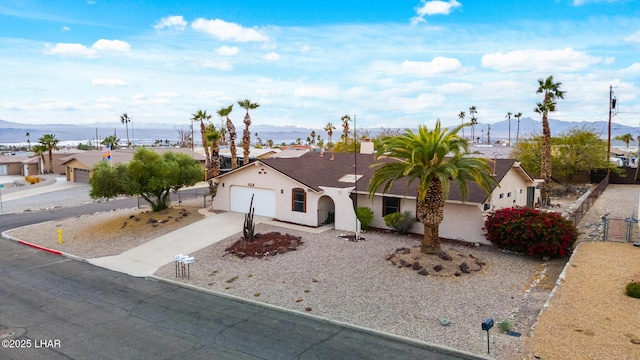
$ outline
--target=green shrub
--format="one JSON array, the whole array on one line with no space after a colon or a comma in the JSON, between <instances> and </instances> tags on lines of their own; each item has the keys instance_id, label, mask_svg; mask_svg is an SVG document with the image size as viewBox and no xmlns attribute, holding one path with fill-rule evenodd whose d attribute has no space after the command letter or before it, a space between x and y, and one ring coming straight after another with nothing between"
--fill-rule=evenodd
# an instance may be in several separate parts
<instances>
[{"instance_id":1,"label":"green shrub","mask_svg":"<svg viewBox=\"0 0 640 360\"><path fill-rule=\"evenodd\" d=\"M548 212L526 207L516 207L497 210L486 219L484 228L485 238L497 247L503 249L535 256L563 257L569 255L579 233L572 222L564 218L559 212Z\"/></svg>"},{"instance_id":2,"label":"green shrub","mask_svg":"<svg viewBox=\"0 0 640 360\"><path fill-rule=\"evenodd\" d=\"M407 210L403 212L398 212L387 214L384 218L385 224L390 227L394 229L399 234L406 234L413 225L417 220L413 215L410 210Z\"/></svg>"},{"instance_id":3,"label":"green shrub","mask_svg":"<svg viewBox=\"0 0 640 360\"><path fill-rule=\"evenodd\" d=\"M373 220L374 214L372 210L370 208L366 207L358 207L356 210L356 214L358 219L361 223L361 226L362 230L368 230Z\"/></svg>"},{"instance_id":4,"label":"green shrub","mask_svg":"<svg viewBox=\"0 0 640 360\"><path fill-rule=\"evenodd\" d=\"M640 282L630 282L626 287L626 295L627 295L634 298L640 298Z\"/></svg>"},{"instance_id":5,"label":"green shrub","mask_svg":"<svg viewBox=\"0 0 640 360\"><path fill-rule=\"evenodd\" d=\"M498 327L501 331L505 333L512 330L512 325L508 320L504 320L498 323Z\"/></svg>"}]
</instances>

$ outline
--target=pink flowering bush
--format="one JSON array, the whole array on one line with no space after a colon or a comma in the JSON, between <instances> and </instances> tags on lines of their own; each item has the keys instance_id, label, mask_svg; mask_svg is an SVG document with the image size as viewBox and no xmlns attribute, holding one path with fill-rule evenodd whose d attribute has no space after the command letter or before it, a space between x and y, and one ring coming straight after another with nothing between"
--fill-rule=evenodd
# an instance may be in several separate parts
<instances>
[{"instance_id":1,"label":"pink flowering bush","mask_svg":"<svg viewBox=\"0 0 640 360\"><path fill-rule=\"evenodd\" d=\"M578 236L578 232L572 222L566 219L559 212L548 212L526 207L515 207L497 210L486 219L484 228L485 238L498 248L534 256L563 257L569 255Z\"/></svg>"}]
</instances>

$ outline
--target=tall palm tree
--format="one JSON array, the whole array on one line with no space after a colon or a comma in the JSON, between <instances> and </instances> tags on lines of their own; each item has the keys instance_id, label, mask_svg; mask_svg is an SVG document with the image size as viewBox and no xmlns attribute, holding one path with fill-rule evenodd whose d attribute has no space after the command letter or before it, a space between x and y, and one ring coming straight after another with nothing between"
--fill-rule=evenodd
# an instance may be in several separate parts
<instances>
[{"instance_id":1,"label":"tall palm tree","mask_svg":"<svg viewBox=\"0 0 640 360\"><path fill-rule=\"evenodd\" d=\"M232 112L233 104L229 105L231 106L221 108L217 113L221 118L226 118L226 124L227 132L229 137L232 168L233 169L237 168L237 153L235 141L236 141L237 135L235 127L228 115Z\"/></svg>"},{"instance_id":2,"label":"tall palm tree","mask_svg":"<svg viewBox=\"0 0 640 360\"><path fill-rule=\"evenodd\" d=\"M58 145L60 141L54 134L46 134L38 140L40 144L44 149L44 150L48 152L49 162L49 168L48 173L53 173L53 161L52 154L53 150L59 150Z\"/></svg>"},{"instance_id":3,"label":"tall palm tree","mask_svg":"<svg viewBox=\"0 0 640 360\"><path fill-rule=\"evenodd\" d=\"M511 146L511 125L510 121L512 114L513 116L512 112L508 112L505 118L508 118L508 146Z\"/></svg>"},{"instance_id":4,"label":"tall palm tree","mask_svg":"<svg viewBox=\"0 0 640 360\"><path fill-rule=\"evenodd\" d=\"M471 136L472 142L473 144L475 133L475 126L477 123L477 119L475 116L477 113L477 109L475 105L474 105L469 108L469 113L471 117Z\"/></svg>"},{"instance_id":5,"label":"tall palm tree","mask_svg":"<svg viewBox=\"0 0 640 360\"><path fill-rule=\"evenodd\" d=\"M26 132L27 141L28 147L27 151L31 151L30 138L30 133L28 132Z\"/></svg>"},{"instance_id":6,"label":"tall palm tree","mask_svg":"<svg viewBox=\"0 0 640 360\"><path fill-rule=\"evenodd\" d=\"M416 134L408 128L404 134L384 140L382 144L382 151L378 152L376 157L382 156L395 160L376 163L376 167L368 188L370 198L381 190L385 194L396 180L406 178L407 187L417 180L417 219L424 224L424 233L421 249L423 253L432 254L440 252L439 226L443 220L445 203L452 183L459 189L463 199L467 197L469 181L475 182L489 193L497 181L492 175L492 169L488 159L465 157L469 153L468 142L457 134L465 125L458 126L450 131L446 128L442 129L439 119L432 131L425 126L420 125Z\"/></svg>"},{"instance_id":7,"label":"tall palm tree","mask_svg":"<svg viewBox=\"0 0 640 360\"><path fill-rule=\"evenodd\" d=\"M207 167L207 176L210 194L212 199L216 196L218 184L213 182L213 178L220 174L220 166L219 143L221 132L213 124L209 123L206 128L205 136L210 147L211 161L211 167Z\"/></svg>"},{"instance_id":8,"label":"tall palm tree","mask_svg":"<svg viewBox=\"0 0 640 360\"><path fill-rule=\"evenodd\" d=\"M460 114L459 112L458 116L461 121L461 124L464 124L464 119L466 115L464 111L460 111ZM464 132L464 126L462 129L462 135L463 139L465 137Z\"/></svg>"},{"instance_id":9,"label":"tall palm tree","mask_svg":"<svg viewBox=\"0 0 640 360\"><path fill-rule=\"evenodd\" d=\"M345 146L349 138L349 122L351 122L351 118L350 115L343 115L341 119L342 123L343 130L343 134L341 137L345 144Z\"/></svg>"},{"instance_id":10,"label":"tall palm tree","mask_svg":"<svg viewBox=\"0 0 640 360\"><path fill-rule=\"evenodd\" d=\"M256 103L252 103L249 99L244 99L246 100L238 101L238 105L246 110L246 114L244 118L245 129L244 130L242 140L244 153L243 151L243 163L248 165L249 161L251 135L249 129L250 124L251 126L251 119L249 114L249 110L258 108L260 105Z\"/></svg>"},{"instance_id":11,"label":"tall palm tree","mask_svg":"<svg viewBox=\"0 0 640 360\"><path fill-rule=\"evenodd\" d=\"M523 114L520 112L516 114L513 116L517 118L517 128L516 139L516 143L520 142L519 141L519 132L520 118L521 118Z\"/></svg>"},{"instance_id":12,"label":"tall palm tree","mask_svg":"<svg viewBox=\"0 0 640 360\"><path fill-rule=\"evenodd\" d=\"M205 166L207 173L206 179L204 179L208 181L210 180L209 176L213 165L211 156L209 151L206 133L207 124L205 124L205 121L209 121L213 115L207 113L207 111L199 109L196 113L192 114L191 120L194 122L200 122L200 126L201 138L203 149L205 153Z\"/></svg>"},{"instance_id":13,"label":"tall palm tree","mask_svg":"<svg viewBox=\"0 0 640 360\"><path fill-rule=\"evenodd\" d=\"M542 125L543 129L542 133L541 154L541 175L544 181L541 191L542 202L546 206L549 200L550 187L552 176L551 149L551 135L548 118L548 113L556 111L556 99L563 99L565 92L560 90L561 82L554 82L553 76L550 76L546 79L538 79L539 86L536 92L538 94L543 94L543 101L538 103L534 110L538 113L542 115Z\"/></svg>"},{"instance_id":14,"label":"tall palm tree","mask_svg":"<svg viewBox=\"0 0 640 360\"><path fill-rule=\"evenodd\" d=\"M329 147L333 147L332 139L333 131L337 128L331 123L333 122L329 122L324 128L323 130L327 132L329 139L329 143L326 145Z\"/></svg>"},{"instance_id":15,"label":"tall palm tree","mask_svg":"<svg viewBox=\"0 0 640 360\"><path fill-rule=\"evenodd\" d=\"M131 143L129 138L128 127L128 123L132 122L131 121L131 118L126 114L128 113L123 113L120 117L121 123L125 124L126 126L127 145L127 147L131 146Z\"/></svg>"}]
</instances>

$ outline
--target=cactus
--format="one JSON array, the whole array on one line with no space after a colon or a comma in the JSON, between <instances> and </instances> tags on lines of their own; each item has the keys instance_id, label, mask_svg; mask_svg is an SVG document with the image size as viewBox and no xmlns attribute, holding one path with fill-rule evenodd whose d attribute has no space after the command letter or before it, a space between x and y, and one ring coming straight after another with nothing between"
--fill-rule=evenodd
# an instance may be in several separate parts
<instances>
[{"instance_id":1,"label":"cactus","mask_svg":"<svg viewBox=\"0 0 640 360\"><path fill-rule=\"evenodd\" d=\"M254 239L255 229L255 225L253 221L254 212L253 201L253 194L251 200L250 205L249 212L245 214L245 219L244 223L243 232L244 241L251 241Z\"/></svg>"}]
</instances>

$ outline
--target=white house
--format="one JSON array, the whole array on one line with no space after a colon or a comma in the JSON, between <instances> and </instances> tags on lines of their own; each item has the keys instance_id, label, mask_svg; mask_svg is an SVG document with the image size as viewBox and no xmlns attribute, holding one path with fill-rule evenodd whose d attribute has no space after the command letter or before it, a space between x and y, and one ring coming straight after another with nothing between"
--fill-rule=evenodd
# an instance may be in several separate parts
<instances>
[{"instance_id":1,"label":"white house","mask_svg":"<svg viewBox=\"0 0 640 360\"><path fill-rule=\"evenodd\" d=\"M212 205L214 210L248 213L252 196L255 214L274 218L281 221L314 227L333 222L336 230L355 231L360 227L353 208L365 206L371 208L374 214L373 227L386 228L383 217L389 212L411 210L415 215L416 205L416 183L408 187L406 180L396 181L388 193L376 193L371 199L368 192L369 181L374 171L370 166L377 161L373 154L323 153L311 152L299 157L261 159L217 177L218 191ZM452 184L444 211L444 220L440 227L440 237L472 242L487 243L482 234L485 218L489 211L505 207L534 205L536 181L512 159L491 159L498 184L489 195L475 183L469 183L467 198L463 201L456 186ZM410 231L417 233L423 233L422 223L417 222Z\"/></svg>"}]
</instances>

